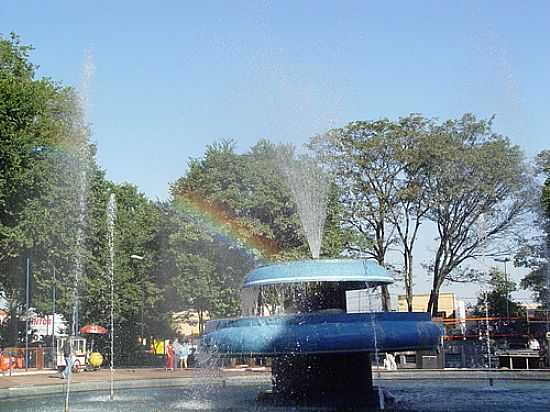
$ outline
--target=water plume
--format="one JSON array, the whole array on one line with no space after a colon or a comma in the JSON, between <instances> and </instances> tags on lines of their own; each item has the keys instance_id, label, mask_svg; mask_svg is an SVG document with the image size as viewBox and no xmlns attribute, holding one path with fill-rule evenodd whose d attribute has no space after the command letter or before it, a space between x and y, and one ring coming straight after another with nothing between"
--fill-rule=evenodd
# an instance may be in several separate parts
<instances>
[{"instance_id":1,"label":"water plume","mask_svg":"<svg viewBox=\"0 0 550 412\"><path fill-rule=\"evenodd\" d=\"M298 212L312 257L315 259L319 259L327 206L330 183L329 174L321 165L319 159L307 154L296 155L293 146L281 146L278 153L278 160L279 167L286 181L297 206Z\"/></svg>"},{"instance_id":2,"label":"water plume","mask_svg":"<svg viewBox=\"0 0 550 412\"><path fill-rule=\"evenodd\" d=\"M110 280L110 298L111 302L110 307L110 321L111 325L110 330L110 399L113 400L114 396L114 335L114 264L115 255L114 244L115 227L116 211L116 198L114 193L111 193L108 200L107 209L108 242L109 254L109 265L108 269Z\"/></svg>"},{"instance_id":3,"label":"water plume","mask_svg":"<svg viewBox=\"0 0 550 412\"><path fill-rule=\"evenodd\" d=\"M88 50L85 55L82 72L82 77L79 92L74 102L74 113L72 121L72 143L75 147L76 155L76 161L74 164L75 172L77 179L76 183L78 196L78 220L76 238L74 287L73 292L73 303L72 324L71 331L73 336L79 334L79 312L80 300L79 293L80 285L84 271L85 241L84 236L87 218L87 211L90 160L91 156L89 139L91 134L89 126L90 92L95 67L91 52Z\"/></svg>"}]
</instances>

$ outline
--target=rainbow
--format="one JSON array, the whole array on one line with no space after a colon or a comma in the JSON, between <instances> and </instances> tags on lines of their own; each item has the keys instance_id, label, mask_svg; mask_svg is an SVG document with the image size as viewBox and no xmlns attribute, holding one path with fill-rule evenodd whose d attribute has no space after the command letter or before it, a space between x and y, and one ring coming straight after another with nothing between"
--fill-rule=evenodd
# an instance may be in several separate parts
<instances>
[{"instance_id":1,"label":"rainbow","mask_svg":"<svg viewBox=\"0 0 550 412\"><path fill-rule=\"evenodd\" d=\"M275 256L280 252L277 242L266 237L264 233L259 233L252 222L244 219L240 219L233 214L228 212L217 203L205 199L195 192L189 192L175 195L175 204L177 208L187 214L196 222L207 227L208 231L221 235L230 242L245 248L259 257L268 258Z\"/></svg>"}]
</instances>

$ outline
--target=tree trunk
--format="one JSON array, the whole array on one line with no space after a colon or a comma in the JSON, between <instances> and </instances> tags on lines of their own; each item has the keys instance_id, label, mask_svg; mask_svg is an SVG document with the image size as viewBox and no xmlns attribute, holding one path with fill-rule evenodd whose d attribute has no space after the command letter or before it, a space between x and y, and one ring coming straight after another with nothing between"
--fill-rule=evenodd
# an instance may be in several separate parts
<instances>
[{"instance_id":1,"label":"tree trunk","mask_svg":"<svg viewBox=\"0 0 550 412\"><path fill-rule=\"evenodd\" d=\"M203 312L200 308L198 311L199 323L199 333L201 336L204 330L203 319Z\"/></svg>"},{"instance_id":2,"label":"tree trunk","mask_svg":"<svg viewBox=\"0 0 550 412\"><path fill-rule=\"evenodd\" d=\"M380 266L385 267L385 247L384 243L385 235L384 218L383 214L379 216L379 223L375 235L377 244L376 251L376 258L377 262ZM381 293L382 309L385 313L391 310L391 301L388 286L384 284L380 286Z\"/></svg>"},{"instance_id":3,"label":"tree trunk","mask_svg":"<svg viewBox=\"0 0 550 412\"><path fill-rule=\"evenodd\" d=\"M408 312L413 312L413 287L412 282L413 276L412 263L413 257L411 252L408 249L405 253L405 284L406 294L407 308Z\"/></svg>"},{"instance_id":4,"label":"tree trunk","mask_svg":"<svg viewBox=\"0 0 550 412\"><path fill-rule=\"evenodd\" d=\"M8 301L8 309L10 316L8 324L7 343L8 346L16 346L18 342L17 343L18 331L18 324L19 318L17 308L17 299L16 301L17 291L12 291L11 297Z\"/></svg>"},{"instance_id":5,"label":"tree trunk","mask_svg":"<svg viewBox=\"0 0 550 412\"><path fill-rule=\"evenodd\" d=\"M430 293L430 297L428 303L427 312L431 312L433 317L437 314L438 310L438 306L439 288L435 289L432 289Z\"/></svg>"},{"instance_id":6,"label":"tree trunk","mask_svg":"<svg viewBox=\"0 0 550 412\"><path fill-rule=\"evenodd\" d=\"M391 301L389 292L388 287L387 285L381 285L381 289L382 307L383 311L388 312L391 310Z\"/></svg>"}]
</instances>

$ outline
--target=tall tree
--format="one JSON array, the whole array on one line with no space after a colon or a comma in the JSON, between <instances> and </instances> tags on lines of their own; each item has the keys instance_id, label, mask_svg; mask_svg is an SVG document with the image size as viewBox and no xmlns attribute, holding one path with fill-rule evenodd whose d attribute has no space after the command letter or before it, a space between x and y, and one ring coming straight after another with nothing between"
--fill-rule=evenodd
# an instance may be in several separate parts
<instances>
[{"instance_id":1,"label":"tall tree","mask_svg":"<svg viewBox=\"0 0 550 412\"><path fill-rule=\"evenodd\" d=\"M403 262L403 275L408 312L413 312L413 289L414 281L413 268L414 248L421 226L425 220L431 205L431 199L425 185L427 164L422 159L422 155L419 151L418 142L426 133L433 121L416 114L412 115L399 119L395 136L391 136L390 144L395 146L396 157L395 161L400 163L403 168L403 172L397 175L392 182L394 189L394 198L390 199L391 207L389 208L388 219L394 226L398 235Z\"/></svg>"},{"instance_id":2,"label":"tall tree","mask_svg":"<svg viewBox=\"0 0 550 412\"><path fill-rule=\"evenodd\" d=\"M397 213L393 210L400 190L395 183L405 172L405 166L401 159L401 130L399 125L387 119L353 122L340 129L333 129L325 135L316 137L312 142L312 146L330 162L335 171L338 186L342 189L341 201L344 214L344 225L356 233L357 244L349 245L350 252L375 259L381 266L387 266L386 257L390 247L397 242L395 227L389 219ZM390 298L387 286L381 286L383 306L386 311L390 309Z\"/></svg>"},{"instance_id":3,"label":"tall tree","mask_svg":"<svg viewBox=\"0 0 550 412\"><path fill-rule=\"evenodd\" d=\"M42 242L44 233L40 231L40 223L48 212L43 206L43 200L49 192L53 175L50 159L52 152L66 143L70 134L67 125L66 120L70 113L70 91L48 79L36 79L35 74L36 67L28 60L32 47L22 45L18 37L13 34L8 38L0 37L0 289L7 300L11 314L9 343L14 344L17 316L22 307L24 292L24 259L31 256L36 243Z\"/></svg>"},{"instance_id":4,"label":"tall tree","mask_svg":"<svg viewBox=\"0 0 550 412\"><path fill-rule=\"evenodd\" d=\"M423 153L425 163L429 165L425 182L432 202L428 216L437 227L437 247L434 259L430 266L433 275L430 297L427 309L435 315L438 311L439 289L445 281L460 280L460 264L484 254L500 254L509 252L507 241L514 237L514 231L528 210L525 199L529 197L529 183L522 153L519 147L512 145L508 139L492 131L492 120L479 120L469 113L460 119L448 121L435 125L420 143L420 153Z\"/></svg>"},{"instance_id":5,"label":"tall tree","mask_svg":"<svg viewBox=\"0 0 550 412\"><path fill-rule=\"evenodd\" d=\"M254 259L272 258L281 255L283 249L293 251L304 247L302 238L297 235L295 213L287 193L276 183L277 175L273 176L272 158L269 154L273 147L265 142L254 147L249 153L242 155L235 153L233 141L223 141L208 147L202 158L191 161L188 173L172 185L173 207L182 211L176 218L178 229L169 239L174 271L173 284L177 299L186 309L193 308L201 314L208 311L211 316L226 316L238 312L239 289L244 275L252 268Z\"/></svg>"},{"instance_id":6,"label":"tall tree","mask_svg":"<svg viewBox=\"0 0 550 412\"><path fill-rule=\"evenodd\" d=\"M240 155L235 152L235 141L222 141L207 147L203 158L191 160L188 173L173 185L172 194L176 202L183 204L186 209L197 209L213 217L220 228L235 233L244 246L256 245L269 255L284 254L296 249L305 249L304 239L301 232L295 206L279 172L273 160L276 154L275 146L266 141L261 141L246 154Z\"/></svg>"},{"instance_id":7,"label":"tall tree","mask_svg":"<svg viewBox=\"0 0 550 412\"><path fill-rule=\"evenodd\" d=\"M529 241L524 242L515 257L516 263L531 270L521 281L521 287L530 290L534 292L536 301L539 302L544 309L550 309L550 150L546 150L538 154L536 161L536 173L543 178L543 183L538 189L540 196L532 207L534 216L535 234Z\"/></svg>"},{"instance_id":8,"label":"tall tree","mask_svg":"<svg viewBox=\"0 0 550 412\"><path fill-rule=\"evenodd\" d=\"M193 160L190 164L189 171L172 186L173 206L182 211L178 231L171 236L170 242L174 255L171 259L175 268L174 284L178 301L203 312L207 309L212 316L227 316L238 312L239 291L244 275L260 260L282 260L305 257L309 255L296 207L277 161L278 147L264 139L243 154L236 153L234 141L223 141L209 146L202 158ZM334 186L330 196L325 235L321 252L322 256L338 256L346 239L339 231L339 221Z\"/></svg>"}]
</instances>

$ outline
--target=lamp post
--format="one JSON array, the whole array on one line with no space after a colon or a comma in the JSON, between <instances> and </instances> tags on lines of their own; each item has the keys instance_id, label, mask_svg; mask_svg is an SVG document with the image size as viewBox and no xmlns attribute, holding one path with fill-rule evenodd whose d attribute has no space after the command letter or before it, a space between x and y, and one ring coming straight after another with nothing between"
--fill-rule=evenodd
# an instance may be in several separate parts
<instances>
[{"instance_id":1,"label":"lamp post","mask_svg":"<svg viewBox=\"0 0 550 412\"><path fill-rule=\"evenodd\" d=\"M30 259L28 256L26 259L26 281L25 306L26 310L25 323L25 370L28 371L29 355L29 344L28 340L29 330L30 305Z\"/></svg>"},{"instance_id":2,"label":"lamp post","mask_svg":"<svg viewBox=\"0 0 550 412\"><path fill-rule=\"evenodd\" d=\"M500 263L504 263L505 288L506 304L506 315L508 321L510 317L509 308L509 293L508 288L507 267L507 262L509 262L512 260L508 257L504 257L506 258L496 258L494 259L495 261Z\"/></svg>"},{"instance_id":3,"label":"lamp post","mask_svg":"<svg viewBox=\"0 0 550 412\"><path fill-rule=\"evenodd\" d=\"M53 277L52 300L52 350L53 354L52 356L54 360L54 367L57 367L56 337L55 330L55 322L56 300L56 268L54 264L53 269Z\"/></svg>"},{"instance_id":4,"label":"lamp post","mask_svg":"<svg viewBox=\"0 0 550 412\"><path fill-rule=\"evenodd\" d=\"M144 333L144 293L143 285L142 283L141 293L142 291L141 311L141 334L140 334L142 341L143 345ZM130 259L141 261L143 261L144 257L140 255L134 254L130 256Z\"/></svg>"}]
</instances>

